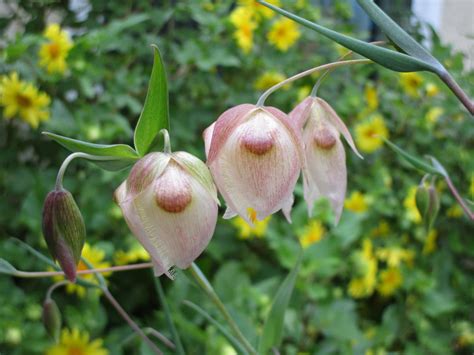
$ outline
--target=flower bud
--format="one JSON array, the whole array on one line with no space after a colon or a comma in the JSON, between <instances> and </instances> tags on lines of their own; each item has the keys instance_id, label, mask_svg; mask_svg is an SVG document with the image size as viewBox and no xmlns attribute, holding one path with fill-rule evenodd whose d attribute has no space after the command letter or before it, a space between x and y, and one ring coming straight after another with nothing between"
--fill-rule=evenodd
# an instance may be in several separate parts
<instances>
[{"instance_id":1,"label":"flower bud","mask_svg":"<svg viewBox=\"0 0 474 355\"><path fill-rule=\"evenodd\" d=\"M54 260L58 261L67 278L74 283L76 276L76 268L80 258L85 239L86 230L81 213L70 192L63 189L51 191L46 197L43 208L43 219L42 224L43 234L50 252Z\"/></svg>"},{"instance_id":2,"label":"flower bud","mask_svg":"<svg viewBox=\"0 0 474 355\"><path fill-rule=\"evenodd\" d=\"M319 98L308 97L295 107L290 114L290 118L295 121L298 127L303 130L303 139L306 165L303 169L303 175L304 193L308 208L309 215L312 216L314 202L322 197L327 198L331 205L337 225L341 215L344 203L347 181L345 153L340 137L341 133L355 153L362 159L356 148L350 133L345 125L328 103Z\"/></svg>"},{"instance_id":3,"label":"flower bud","mask_svg":"<svg viewBox=\"0 0 474 355\"><path fill-rule=\"evenodd\" d=\"M61 330L62 319L60 311L55 301L51 298L47 298L43 304L42 317L42 321L45 328L48 334L56 343L59 339L60 330Z\"/></svg>"},{"instance_id":4,"label":"flower bud","mask_svg":"<svg viewBox=\"0 0 474 355\"><path fill-rule=\"evenodd\" d=\"M187 268L202 252L208 244L213 234L217 220L218 204L217 191L207 166L197 158L185 152L167 153L155 152L147 155L138 161L132 169L128 178L115 192L115 200L122 210L125 219L131 231L150 255L153 263L156 277L165 274L172 279L172 274L169 270L174 266L183 269Z\"/></svg>"},{"instance_id":5,"label":"flower bud","mask_svg":"<svg viewBox=\"0 0 474 355\"><path fill-rule=\"evenodd\" d=\"M426 230L430 230L437 216L440 207L440 203L438 195L436 190L432 183L429 187L425 185L423 180L418 187L416 191L415 198L416 206L424 222Z\"/></svg>"},{"instance_id":6,"label":"flower bud","mask_svg":"<svg viewBox=\"0 0 474 355\"><path fill-rule=\"evenodd\" d=\"M304 158L300 132L287 115L273 107L258 107L248 104L243 104L225 111L218 120L205 130L204 135L206 150L207 162L219 190L226 201L227 209L224 218L229 218L239 215L250 224L256 219L261 220L281 209L288 221L291 221L290 214L293 202L293 191L301 169L303 165Z\"/></svg>"}]
</instances>

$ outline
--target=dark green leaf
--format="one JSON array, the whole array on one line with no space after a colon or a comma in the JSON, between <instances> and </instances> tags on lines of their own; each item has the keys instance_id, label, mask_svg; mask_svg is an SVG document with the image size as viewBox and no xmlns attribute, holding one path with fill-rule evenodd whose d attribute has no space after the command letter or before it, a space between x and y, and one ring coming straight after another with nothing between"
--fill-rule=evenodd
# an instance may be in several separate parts
<instances>
[{"instance_id":1,"label":"dark green leaf","mask_svg":"<svg viewBox=\"0 0 474 355\"><path fill-rule=\"evenodd\" d=\"M436 72L436 69L431 65L418 59L409 56L405 54L377 46L339 33L307 20L287 11L265 2L266 1L258 1L263 5L277 12L282 15L287 17L302 25L311 29L325 36L347 48L391 70L401 72L413 72L426 70Z\"/></svg>"},{"instance_id":2,"label":"dark green leaf","mask_svg":"<svg viewBox=\"0 0 474 355\"><path fill-rule=\"evenodd\" d=\"M62 136L48 132L42 132L44 134L57 142L67 149L73 152L81 152L97 156L102 156L111 157L111 160L103 160L99 161L95 160L90 160L104 169L114 171L123 169L131 165L139 158L136 152L130 146L123 144L106 145L90 143Z\"/></svg>"},{"instance_id":3,"label":"dark green leaf","mask_svg":"<svg viewBox=\"0 0 474 355\"><path fill-rule=\"evenodd\" d=\"M285 279L278 290L273 301L270 312L266 320L261 338L259 344L259 354L268 354L272 347L278 347L281 343L283 332L284 316L292 294L302 259L302 253L301 253L294 267Z\"/></svg>"},{"instance_id":4,"label":"dark green leaf","mask_svg":"<svg viewBox=\"0 0 474 355\"><path fill-rule=\"evenodd\" d=\"M134 142L136 151L142 156L148 153L158 133L162 129L169 129L168 94L167 81L166 74L160 53L158 47L153 44L154 54L154 62L144 106L136 127L134 135Z\"/></svg>"}]
</instances>

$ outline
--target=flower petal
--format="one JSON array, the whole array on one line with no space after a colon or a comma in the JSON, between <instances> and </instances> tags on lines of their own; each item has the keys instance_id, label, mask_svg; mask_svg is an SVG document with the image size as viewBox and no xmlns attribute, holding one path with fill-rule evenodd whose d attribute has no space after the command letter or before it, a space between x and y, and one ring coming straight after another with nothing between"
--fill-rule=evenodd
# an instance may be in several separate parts
<instances>
[{"instance_id":1,"label":"flower petal","mask_svg":"<svg viewBox=\"0 0 474 355\"><path fill-rule=\"evenodd\" d=\"M134 196L144 190L156 179L163 173L169 162L171 157L169 154L158 152L148 154L138 161L133 167L127 179L127 192L130 196Z\"/></svg>"},{"instance_id":2,"label":"flower petal","mask_svg":"<svg viewBox=\"0 0 474 355\"><path fill-rule=\"evenodd\" d=\"M206 158L208 158L210 148L213 134L215 126L216 123L214 122L213 124L206 129L205 129L203 133L203 137L205 145L205 150Z\"/></svg>"},{"instance_id":3,"label":"flower petal","mask_svg":"<svg viewBox=\"0 0 474 355\"><path fill-rule=\"evenodd\" d=\"M301 102L296 106L294 108L289 114L290 120L292 120L300 130L303 129L303 128L307 121L310 116L311 111L311 107L315 99L312 97L307 97Z\"/></svg>"}]
</instances>

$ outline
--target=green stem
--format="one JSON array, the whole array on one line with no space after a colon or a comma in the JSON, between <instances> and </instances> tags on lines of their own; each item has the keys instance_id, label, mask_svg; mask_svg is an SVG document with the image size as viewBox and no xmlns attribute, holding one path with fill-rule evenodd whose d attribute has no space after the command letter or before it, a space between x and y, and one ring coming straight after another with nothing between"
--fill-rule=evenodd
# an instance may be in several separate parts
<instances>
[{"instance_id":1,"label":"green stem","mask_svg":"<svg viewBox=\"0 0 474 355\"><path fill-rule=\"evenodd\" d=\"M171 146L169 133L167 129L162 129L158 132L161 133L163 135L164 141L164 145L163 152L169 154L171 153Z\"/></svg>"},{"instance_id":2,"label":"green stem","mask_svg":"<svg viewBox=\"0 0 474 355\"><path fill-rule=\"evenodd\" d=\"M463 104L471 115L474 115L474 103L469 97L462 89L448 71L442 72L437 74L441 79L457 97L459 101Z\"/></svg>"},{"instance_id":3,"label":"green stem","mask_svg":"<svg viewBox=\"0 0 474 355\"><path fill-rule=\"evenodd\" d=\"M168 327L171 331L174 342L176 349L177 354L185 355L185 351L183 346L178 332L176 328L172 319L170 310L166 300L165 294L160 281L159 278L153 275L154 284L163 309Z\"/></svg>"},{"instance_id":4,"label":"green stem","mask_svg":"<svg viewBox=\"0 0 474 355\"><path fill-rule=\"evenodd\" d=\"M213 288L210 283L196 264L192 263L191 267L186 270L186 271L196 282L199 286L207 295L217 308L220 312L229 325L233 332L235 336L242 344L249 353L254 355L258 354L242 333L223 303L218 296Z\"/></svg>"}]
</instances>

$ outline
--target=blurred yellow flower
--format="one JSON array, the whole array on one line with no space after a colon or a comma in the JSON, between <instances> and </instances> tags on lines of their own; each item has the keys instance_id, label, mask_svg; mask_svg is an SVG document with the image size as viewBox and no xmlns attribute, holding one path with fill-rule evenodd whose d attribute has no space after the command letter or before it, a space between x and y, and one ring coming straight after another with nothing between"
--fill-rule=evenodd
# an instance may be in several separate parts
<instances>
[{"instance_id":1,"label":"blurred yellow flower","mask_svg":"<svg viewBox=\"0 0 474 355\"><path fill-rule=\"evenodd\" d=\"M423 82L422 78L419 73L414 72L410 72L412 73L400 73L400 83L402 87L408 95L414 97L418 97L419 94L418 91L419 88Z\"/></svg>"},{"instance_id":2,"label":"blurred yellow flower","mask_svg":"<svg viewBox=\"0 0 474 355\"><path fill-rule=\"evenodd\" d=\"M372 230L371 235L372 237L387 236L390 232L390 227L387 221L380 221L377 227L376 227Z\"/></svg>"},{"instance_id":3,"label":"blurred yellow flower","mask_svg":"<svg viewBox=\"0 0 474 355\"><path fill-rule=\"evenodd\" d=\"M446 215L451 218L458 218L462 217L464 213L462 209L458 204L454 204L446 211Z\"/></svg>"},{"instance_id":4,"label":"blurred yellow flower","mask_svg":"<svg viewBox=\"0 0 474 355\"><path fill-rule=\"evenodd\" d=\"M231 222L233 226L237 229L238 233L238 237L241 239L249 239L252 237L263 238L267 230L268 224L271 218L271 215L261 221L257 220L255 211L249 209L250 218L254 225L253 227L248 224L243 218L239 217L234 218Z\"/></svg>"},{"instance_id":5,"label":"blurred yellow flower","mask_svg":"<svg viewBox=\"0 0 474 355\"><path fill-rule=\"evenodd\" d=\"M405 263L411 264L413 260L415 255L413 251L405 249L398 247L388 247L386 248L381 248L376 251L376 254L379 260L386 262L389 267L397 267L403 262L407 262Z\"/></svg>"},{"instance_id":6,"label":"blurred yellow flower","mask_svg":"<svg viewBox=\"0 0 474 355\"><path fill-rule=\"evenodd\" d=\"M273 71L263 73L259 78L258 77L254 84L255 89L260 90L265 90L275 85L284 80L285 80L285 76L283 74ZM290 87L286 85L282 88L288 89Z\"/></svg>"},{"instance_id":7,"label":"blurred yellow flower","mask_svg":"<svg viewBox=\"0 0 474 355\"><path fill-rule=\"evenodd\" d=\"M370 296L374 291L377 280L377 271L378 267L377 260L373 253L373 247L371 241L368 239L364 239L362 249L356 252L356 256L362 266L363 267L357 268L363 270L363 275L352 278L348 287L348 291L351 296L355 298L361 298Z\"/></svg>"},{"instance_id":8,"label":"blurred yellow flower","mask_svg":"<svg viewBox=\"0 0 474 355\"><path fill-rule=\"evenodd\" d=\"M242 6L238 6L230 15L230 21L235 27L234 37L238 45L246 54L252 49L253 45L253 31L257 28L257 24L254 20L255 13L252 8Z\"/></svg>"},{"instance_id":9,"label":"blurred yellow flower","mask_svg":"<svg viewBox=\"0 0 474 355\"><path fill-rule=\"evenodd\" d=\"M293 21L287 18L283 18L274 22L267 36L268 41L278 49L281 51L286 51L299 39L300 35L297 24Z\"/></svg>"},{"instance_id":10,"label":"blurred yellow flower","mask_svg":"<svg viewBox=\"0 0 474 355\"><path fill-rule=\"evenodd\" d=\"M310 95L312 88L311 86L307 85L300 87L297 92L297 100L298 102L302 101L307 97Z\"/></svg>"},{"instance_id":11,"label":"blurred yellow flower","mask_svg":"<svg viewBox=\"0 0 474 355\"><path fill-rule=\"evenodd\" d=\"M385 125L384 118L380 115L375 115L369 119L356 125L355 129L356 137L356 141L358 146L360 150L367 153L371 153L379 149L383 145L383 141L381 137L388 138L389 135L388 130Z\"/></svg>"},{"instance_id":12,"label":"blurred yellow flower","mask_svg":"<svg viewBox=\"0 0 474 355\"><path fill-rule=\"evenodd\" d=\"M261 15L265 18L271 18L275 15L274 11L258 3L254 0L238 0L239 5L253 9L257 15ZM278 0L267 0L267 2L276 6L280 6L281 2Z\"/></svg>"},{"instance_id":13,"label":"blurred yellow flower","mask_svg":"<svg viewBox=\"0 0 474 355\"><path fill-rule=\"evenodd\" d=\"M355 191L351 193L350 197L346 199L344 204L345 208L355 213L361 213L367 211L369 202L369 198L367 197L359 191Z\"/></svg>"},{"instance_id":14,"label":"blurred yellow flower","mask_svg":"<svg viewBox=\"0 0 474 355\"><path fill-rule=\"evenodd\" d=\"M437 85L433 83L428 83L425 87L426 93L428 97L432 97L438 95L439 93L439 89Z\"/></svg>"},{"instance_id":15,"label":"blurred yellow flower","mask_svg":"<svg viewBox=\"0 0 474 355\"><path fill-rule=\"evenodd\" d=\"M377 286L377 291L383 296L389 296L395 293L395 292L403 283L403 278L399 268L391 267L382 271L379 276L379 282Z\"/></svg>"},{"instance_id":16,"label":"blurred yellow flower","mask_svg":"<svg viewBox=\"0 0 474 355\"><path fill-rule=\"evenodd\" d=\"M4 107L3 114L5 118L10 119L17 115L35 129L40 123L49 119L49 112L48 107L50 103L50 99L47 94L38 90L33 84L20 80L18 74L15 72L11 72L9 76L2 76L0 80L0 105Z\"/></svg>"},{"instance_id":17,"label":"blurred yellow flower","mask_svg":"<svg viewBox=\"0 0 474 355\"><path fill-rule=\"evenodd\" d=\"M98 248L91 246L86 242L82 251L82 257L88 261L94 268L106 268L111 266L109 262L104 261L105 256L105 252ZM79 285L75 283L69 283L65 286L68 293L76 293L80 297L84 297L86 293L86 287ZM92 274L85 274L83 275L78 275L78 276L92 283L98 284L97 278ZM87 270L90 268L81 260L77 267L77 271ZM60 276L55 276L53 280L58 281L64 280L64 277ZM104 276L110 275L110 271L106 273L100 273Z\"/></svg>"},{"instance_id":18,"label":"blurred yellow flower","mask_svg":"<svg viewBox=\"0 0 474 355\"><path fill-rule=\"evenodd\" d=\"M439 118L444 112L443 108L435 106L429 109L425 116L427 123L431 124L435 124L438 120Z\"/></svg>"},{"instance_id":19,"label":"blurred yellow flower","mask_svg":"<svg viewBox=\"0 0 474 355\"><path fill-rule=\"evenodd\" d=\"M46 355L108 355L108 351L102 347L103 342L101 339L97 339L91 342L88 332L81 332L75 328L70 331L67 329L62 329L61 336L59 343L55 344L46 351Z\"/></svg>"},{"instance_id":20,"label":"blurred yellow flower","mask_svg":"<svg viewBox=\"0 0 474 355\"><path fill-rule=\"evenodd\" d=\"M49 24L44 32L44 37L50 41L41 45L39 52L40 61L39 65L47 69L48 73L64 73L67 67L66 60L69 52L73 46L73 44L66 32L62 30L58 24Z\"/></svg>"},{"instance_id":21,"label":"blurred yellow flower","mask_svg":"<svg viewBox=\"0 0 474 355\"><path fill-rule=\"evenodd\" d=\"M415 197L417 189L417 186L413 186L409 188L406 198L405 198L403 203L405 208L406 208L406 215L407 219L415 223L419 223L423 220L416 206L416 202Z\"/></svg>"},{"instance_id":22,"label":"blurred yellow flower","mask_svg":"<svg viewBox=\"0 0 474 355\"><path fill-rule=\"evenodd\" d=\"M436 244L437 236L437 231L433 228L428 234L425 239L425 240L422 252L424 256L432 253L436 250L437 246Z\"/></svg>"},{"instance_id":23,"label":"blurred yellow flower","mask_svg":"<svg viewBox=\"0 0 474 355\"><path fill-rule=\"evenodd\" d=\"M150 256L146 250L138 243L134 243L134 245L127 251L119 250L114 253L114 260L115 264L120 265L124 265L138 262L139 261L150 261Z\"/></svg>"},{"instance_id":24,"label":"blurred yellow flower","mask_svg":"<svg viewBox=\"0 0 474 355\"><path fill-rule=\"evenodd\" d=\"M370 111L375 111L378 107L379 104L377 92L374 86L372 85L367 85L366 84L364 94L365 92L365 99L367 103L368 107Z\"/></svg>"},{"instance_id":25,"label":"blurred yellow flower","mask_svg":"<svg viewBox=\"0 0 474 355\"><path fill-rule=\"evenodd\" d=\"M459 347L463 348L474 344L474 330L472 326L466 321L462 321L460 322L455 324L455 326L456 330L459 335L456 342Z\"/></svg>"},{"instance_id":26,"label":"blurred yellow flower","mask_svg":"<svg viewBox=\"0 0 474 355\"><path fill-rule=\"evenodd\" d=\"M474 199L474 173L472 174L471 175L469 190L469 193L472 199Z\"/></svg>"},{"instance_id":27,"label":"blurred yellow flower","mask_svg":"<svg viewBox=\"0 0 474 355\"><path fill-rule=\"evenodd\" d=\"M303 248L307 248L313 244L317 243L323 238L325 233L325 229L323 225L320 221L316 220L312 220L303 230L298 236L300 242Z\"/></svg>"},{"instance_id":28,"label":"blurred yellow flower","mask_svg":"<svg viewBox=\"0 0 474 355\"><path fill-rule=\"evenodd\" d=\"M308 0L297 0L295 6L298 10L304 9L307 5L308 7Z\"/></svg>"}]
</instances>

